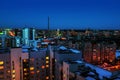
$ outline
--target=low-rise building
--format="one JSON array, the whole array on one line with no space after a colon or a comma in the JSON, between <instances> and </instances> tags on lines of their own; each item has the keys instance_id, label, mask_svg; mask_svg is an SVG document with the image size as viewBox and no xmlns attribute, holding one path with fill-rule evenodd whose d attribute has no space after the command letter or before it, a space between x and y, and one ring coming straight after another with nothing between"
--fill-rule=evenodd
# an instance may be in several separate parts
<instances>
[{"instance_id":1,"label":"low-rise building","mask_svg":"<svg viewBox=\"0 0 120 80\"><path fill-rule=\"evenodd\" d=\"M62 46L58 47L59 48L55 51L54 55L55 53L55 80L61 80L65 79L63 80L67 79L68 80L68 78L67 78L64 79L63 75L64 77L63 73L63 69L64 69L63 65L63 61L67 61L76 60L81 60L82 59L82 55L80 51L73 49L67 49L66 47Z\"/></svg>"}]
</instances>

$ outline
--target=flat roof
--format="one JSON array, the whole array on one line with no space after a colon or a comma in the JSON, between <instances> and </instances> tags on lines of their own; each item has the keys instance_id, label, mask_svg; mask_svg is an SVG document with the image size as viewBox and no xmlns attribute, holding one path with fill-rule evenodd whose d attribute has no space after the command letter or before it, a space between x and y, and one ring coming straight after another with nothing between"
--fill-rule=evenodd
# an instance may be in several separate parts
<instances>
[{"instance_id":1,"label":"flat roof","mask_svg":"<svg viewBox=\"0 0 120 80\"><path fill-rule=\"evenodd\" d=\"M10 53L10 49L8 48L0 48L0 54Z\"/></svg>"}]
</instances>

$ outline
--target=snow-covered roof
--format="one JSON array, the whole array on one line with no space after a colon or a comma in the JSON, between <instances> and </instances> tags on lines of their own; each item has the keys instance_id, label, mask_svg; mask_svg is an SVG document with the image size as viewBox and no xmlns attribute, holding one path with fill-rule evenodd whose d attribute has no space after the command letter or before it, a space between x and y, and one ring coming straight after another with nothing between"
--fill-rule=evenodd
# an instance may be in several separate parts
<instances>
[{"instance_id":1,"label":"snow-covered roof","mask_svg":"<svg viewBox=\"0 0 120 80\"><path fill-rule=\"evenodd\" d=\"M28 49L22 49L22 52L28 52Z\"/></svg>"},{"instance_id":2,"label":"snow-covered roof","mask_svg":"<svg viewBox=\"0 0 120 80\"><path fill-rule=\"evenodd\" d=\"M120 50L116 50L116 57L117 59L120 55Z\"/></svg>"},{"instance_id":3,"label":"snow-covered roof","mask_svg":"<svg viewBox=\"0 0 120 80\"><path fill-rule=\"evenodd\" d=\"M43 42L40 44L44 45L48 45L48 42Z\"/></svg>"},{"instance_id":4,"label":"snow-covered roof","mask_svg":"<svg viewBox=\"0 0 120 80\"><path fill-rule=\"evenodd\" d=\"M80 51L79 50L71 49L69 50L72 51L74 53L80 53Z\"/></svg>"},{"instance_id":5,"label":"snow-covered roof","mask_svg":"<svg viewBox=\"0 0 120 80\"><path fill-rule=\"evenodd\" d=\"M80 63L84 63L82 61L78 60L74 62Z\"/></svg>"},{"instance_id":6,"label":"snow-covered roof","mask_svg":"<svg viewBox=\"0 0 120 80\"><path fill-rule=\"evenodd\" d=\"M103 79L103 76L109 78L112 76L112 73L108 71L94 65L87 63L85 65L90 67L92 69L97 70L95 71L99 74L99 78L102 79Z\"/></svg>"},{"instance_id":7,"label":"snow-covered roof","mask_svg":"<svg viewBox=\"0 0 120 80\"><path fill-rule=\"evenodd\" d=\"M67 48L63 46L60 46L59 49L62 50L67 50Z\"/></svg>"},{"instance_id":8,"label":"snow-covered roof","mask_svg":"<svg viewBox=\"0 0 120 80\"><path fill-rule=\"evenodd\" d=\"M91 72L89 72L88 75L95 75L95 73Z\"/></svg>"},{"instance_id":9,"label":"snow-covered roof","mask_svg":"<svg viewBox=\"0 0 120 80\"><path fill-rule=\"evenodd\" d=\"M22 48L31 48L27 45L23 45Z\"/></svg>"},{"instance_id":10,"label":"snow-covered roof","mask_svg":"<svg viewBox=\"0 0 120 80\"><path fill-rule=\"evenodd\" d=\"M34 51L38 51L38 49L36 48L31 49Z\"/></svg>"},{"instance_id":11,"label":"snow-covered roof","mask_svg":"<svg viewBox=\"0 0 120 80\"><path fill-rule=\"evenodd\" d=\"M96 80L93 78L88 76L88 77L85 78L85 80Z\"/></svg>"}]
</instances>

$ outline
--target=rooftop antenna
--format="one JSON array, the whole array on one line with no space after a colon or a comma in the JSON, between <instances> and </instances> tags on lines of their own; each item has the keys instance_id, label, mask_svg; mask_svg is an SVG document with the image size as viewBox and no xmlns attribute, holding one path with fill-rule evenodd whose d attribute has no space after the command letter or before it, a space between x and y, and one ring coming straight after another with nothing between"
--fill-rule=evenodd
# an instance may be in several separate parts
<instances>
[{"instance_id":1,"label":"rooftop antenna","mask_svg":"<svg viewBox=\"0 0 120 80\"><path fill-rule=\"evenodd\" d=\"M50 28L50 20L48 15L48 32Z\"/></svg>"}]
</instances>

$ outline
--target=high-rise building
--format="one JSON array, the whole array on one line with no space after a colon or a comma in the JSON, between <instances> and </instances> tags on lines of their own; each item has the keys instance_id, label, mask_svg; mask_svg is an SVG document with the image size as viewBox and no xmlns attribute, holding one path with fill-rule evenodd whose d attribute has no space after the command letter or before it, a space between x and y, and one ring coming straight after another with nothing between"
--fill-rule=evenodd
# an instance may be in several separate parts
<instances>
[{"instance_id":1,"label":"high-rise building","mask_svg":"<svg viewBox=\"0 0 120 80\"><path fill-rule=\"evenodd\" d=\"M17 28L19 29L17 29L16 27L15 29L13 29L16 37L17 36L22 37L22 29Z\"/></svg>"},{"instance_id":2,"label":"high-rise building","mask_svg":"<svg viewBox=\"0 0 120 80\"><path fill-rule=\"evenodd\" d=\"M49 70L52 70L51 66L52 66L51 62L52 60L50 56L50 52L53 52L49 50L50 48L45 47L47 48L42 48L37 51L34 51L29 49L28 52L22 52L22 49L21 48L1 49L0 50L0 80L52 80L52 71Z\"/></svg>"},{"instance_id":3,"label":"high-rise building","mask_svg":"<svg viewBox=\"0 0 120 80\"><path fill-rule=\"evenodd\" d=\"M23 44L28 45L29 45L29 40L35 40L35 29L33 28L23 28L22 34Z\"/></svg>"},{"instance_id":4,"label":"high-rise building","mask_svg":"<svg viewBox=\"0 0 120 80\"><path fill-rule=\"evenodd\" d=\"M10 49L6 48L2 48L1 50L0 48L0 80L23 80L23 79L22 75L23 76L22 70L23 71L22 65L23 66L22 64L22 60L28 58L28 54L26 54L22 53L22 49L20 48L14 48Z\"/></svg>"},{"instance_id":5,"label":"high-rise building","mask_svg":"<svg viewBox=\"0 0 120 80\"><path fill-rule=\"evenodd\" d=\"M5 35L1 35L0 38L0 47L2 48L9 47L14 48L22 46L21 45L21 38L19 37L10 37Z\"/></svg>"},{"instance_id":6,"label":"high-rise building","mask_svg":"<svg viewBox=\"0 0 120 80\"><path fill-rule=\"evenodd\" d=\"M112 43L106 42L102 42L98 43L94 42L96 43L92 42L88 41L90 42L85 42L84 48L83 51L83 57L85 61L91 63L96 64L100 64L106 62L108 62L113 63L115 59L116 45L113 41Z\"/></svg>"},{"instance_id":7,"label":"high-rise building","mask_svg":"<svg viewBox=\"0 0 120 80\"><path fill-rule=\"evenodd\" d=\"M11 40L8 36L4 35L0 35L0 48L11 47Z\"/></svg>"},{"instance_id":8,"label":"high-rise building","mask_svg":"<svg viewBox=\"0 0 120 80\"><path fill-rule=\"evenodd\" d=\"M35 40L35 35L36 37L35 32L37 31L33 28L30 28L29 31L30 37L29 35L29 40Z\"/></svg>"},{"instance_id":9,"label":"high-rise building","mask_svg":"<svg viewBox=\"0 0 120 80\"><path fill-rule=\"evenodd\" d=\"M29 36L30 36L29 32L29 28L24 28L22 32L22 34L23 44L28 45L29 45Z\"/></svg>"},{"instance_id":10,"label":"high-rise building","mask_svg":"<svg viewBox=\"0 0 120 80\"><path fill-rule=\"evenodd\" d=\"M10 42L11 46L9 46L14 48L17 47L21 47L21 38L17 36L18 37L12 37L10 38Z\"/></svg>"},{"instance_id":11,"label":"high-rise building","mask_svg":"<svg viewBox=\"0 0 120 80\"><path fill-rule=\"evenodd\" d=\"M51 68L51 64L50 60L51 62L50 52L52 51L48 50L51 48L45 47L43 48L41 48L36 51L32 50L27 51L29 52L29 58L28 59L24 59L23 62L23 80L52 80L51 77L51 70L50 72Z\"/></svg>"}]
</instances>

